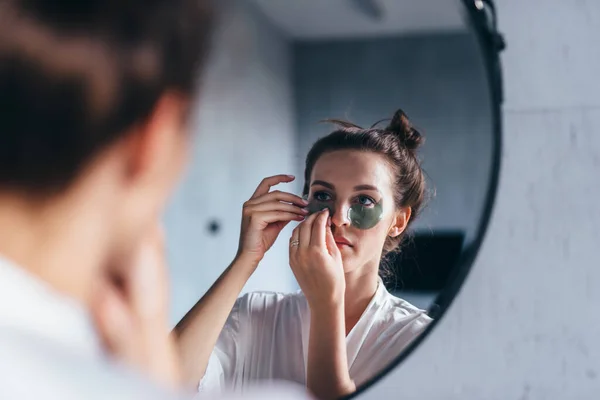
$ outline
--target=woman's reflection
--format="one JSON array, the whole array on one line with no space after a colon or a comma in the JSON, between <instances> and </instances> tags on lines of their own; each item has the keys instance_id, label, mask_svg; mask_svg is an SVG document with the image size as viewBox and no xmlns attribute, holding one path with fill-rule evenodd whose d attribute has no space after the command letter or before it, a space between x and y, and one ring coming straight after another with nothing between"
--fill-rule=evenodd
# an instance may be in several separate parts
<instances>
[{"instance_id":1,"label":"woman's reflection","mask_svg":"<svg viewBox=\"0 0 600 400\"><path fill-rule=\"evenodd\" d=\"M382 257L398 248L408 227L420 210L425 196L425 178L415 151L424 140L400 109L385 129L376 128L364 129L347 122L332 120L338 128L314 144L306 159L304 198L270 188L280 183L293 181L293 177L283 175L267 178L260 184L251 199L244 204L239 250L234 261L207 293L175 328L188 382L204 390L226 387L240 389L251 381L281 379L304 383L318 398L333 398L353 392L357 386L371 378L395 358L431 321L424 311L390 294L383 285L380 268ZM302 291L290 294L253 292L236 299L246 282L281 231L290 221L302 221L294 230L290 242L290 265Z\"/></svg>"}]
</instances>

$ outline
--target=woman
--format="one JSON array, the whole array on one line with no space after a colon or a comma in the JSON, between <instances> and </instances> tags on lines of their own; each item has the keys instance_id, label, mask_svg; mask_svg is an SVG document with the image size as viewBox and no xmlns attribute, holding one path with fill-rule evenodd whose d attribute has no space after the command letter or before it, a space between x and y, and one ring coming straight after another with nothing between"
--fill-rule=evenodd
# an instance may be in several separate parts
<instances>
[{"instance_id":1,"label":"woman","mask_svg":"<svg viewBox=\"0 0 600 400\"><path fill-rule=\"evenodd\" d=\"M239 250L234 261L208 292L176 327L184 374L190 385L199 385L200 391L223 386L242 388L250 381L280 379L304 383L319 398L334 398L350 393L392 361L431 322L424 312L388 293L378 275L382 257L397 249L407 228L422 207L426 183L415 151L424 139L410 124L405 114L399 109L385 129L363 129L351 123L334 120L339 129L316 142L307 156L304 193L308 201L293 194L269 190L273 185L294 180L289 176L277 176L265 179L248 202L244 204ZM302 291L289 294L257 292L247 294L236 300L245 283L283 228L291 221L302 221L294 230L290 242L290 265Z\"/></svg>"}]
</instances>

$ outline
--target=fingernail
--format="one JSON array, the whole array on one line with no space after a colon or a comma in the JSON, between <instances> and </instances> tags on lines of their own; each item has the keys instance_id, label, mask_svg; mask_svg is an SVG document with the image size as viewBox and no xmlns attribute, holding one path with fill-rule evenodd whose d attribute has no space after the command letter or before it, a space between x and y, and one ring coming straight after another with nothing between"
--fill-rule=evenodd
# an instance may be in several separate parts
<instances>
[{"instance_id":1,"label":"fingernail","mask_svg":"<svg viewBox=\"0 0 600 400\"><path fill-rule=\"evenodd\" d=\"M303 213L308 214L309 212L309 210L305 208L303 208L301 209Z\"/></svg>"},{"instance_id":2,"label":"fingernail","mask_svg":"<svg viewBox=\"0 0 600 400\"><path fill-rule=\"evenodd\" d=\"M295 179L295 176L293 175L287 175L287 177L289 177L291 179Z\"/></svg>"},{"instance_id":3,"label":"fingernail","mask_svg":"<svg viewBox=\"0 0 600 400\"><path fill-rule=\"evenodd\" d=\"M303 204L308 205L309 203L306 199L302 199L301 202Z\"/></svg>"}]
</instances>

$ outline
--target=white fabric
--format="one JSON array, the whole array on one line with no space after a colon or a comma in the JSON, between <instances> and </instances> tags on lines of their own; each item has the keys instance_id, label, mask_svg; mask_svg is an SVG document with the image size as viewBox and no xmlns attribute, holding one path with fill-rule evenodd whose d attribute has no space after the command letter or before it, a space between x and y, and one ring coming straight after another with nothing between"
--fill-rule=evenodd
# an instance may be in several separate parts
<instances>
[{"instance_id":1,"label":"white fabric","mask_svg":"<svg viewBox=\"0 0 600 400\"><path fill-rule=\"evenodd\" d=\"M0 399L166 399L172 397L129 370L114 364L104 357L101 347L87 313L79 303L59 293L40 280L5 259L0 258Z\"/></svg>"},{"instance_id":2,"label":"white fabric","mask_svg":"<svg viewBox=\"0 0 600 400\"><path fill-rule=\"evenodd\" d=\"M60 294L22 269L0 257L0 399L37 399L52 400L109 399L119 400L192 398L194 394L179 397L158 388L141 376L105 358L87 313L77 302ZM243 399L306 399L307 395L297 389L285 387L268 391L253 390L252 396Z\"/></svg>"},{"instance_id":3,"label":"white fabric","mask_svg":"<svg viewBox=\"0 0 600 400\"><path fill-rule=\"evenodd\" d=\"M255 292L244 295L237 300L222 331L208 364L206 372L198 387L200 392L211 392L226 389L241 391L251 382L271 380L286 380L305 385L310 321L310 310L305 296L300 291L293 294L284 294L268 292ZM349 372L357 386L373 377L399 355L404 348L424 330L431 320L424 312L409 303L390 294L380 280L377 291L358 322L346 338Z\"/></svg>"}]
</instances>

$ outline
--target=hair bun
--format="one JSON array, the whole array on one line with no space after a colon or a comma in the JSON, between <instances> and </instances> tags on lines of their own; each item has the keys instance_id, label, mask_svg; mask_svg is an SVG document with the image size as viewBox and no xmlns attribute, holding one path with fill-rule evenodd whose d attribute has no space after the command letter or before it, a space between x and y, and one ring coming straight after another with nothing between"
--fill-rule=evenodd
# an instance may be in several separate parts
<instances>
[{"instance_id":1,"label":"hair bun","mask_svg":"<svg viewBox=\"0 0 600 400\"><path fill-rule=\"evenodd\" d=\"M418 130L413 127L409 120L407 115L399 108L394 114L391 121L385 130L394 134L397 136L403 146L412 151L415 150L422 145L425 139Z\"/></svg>"}]
</instances>

